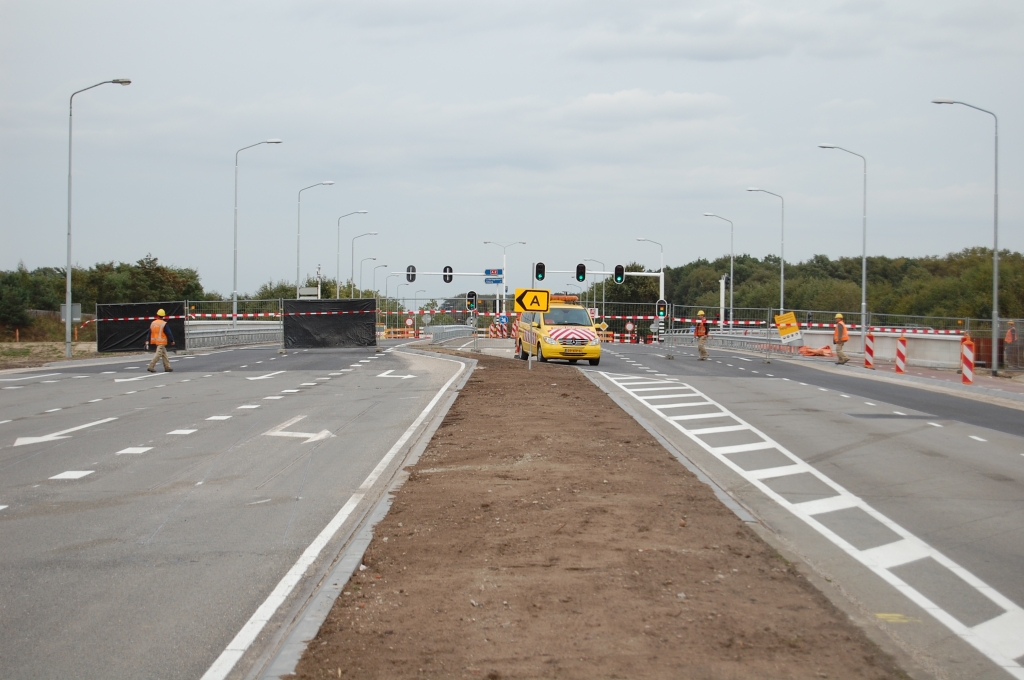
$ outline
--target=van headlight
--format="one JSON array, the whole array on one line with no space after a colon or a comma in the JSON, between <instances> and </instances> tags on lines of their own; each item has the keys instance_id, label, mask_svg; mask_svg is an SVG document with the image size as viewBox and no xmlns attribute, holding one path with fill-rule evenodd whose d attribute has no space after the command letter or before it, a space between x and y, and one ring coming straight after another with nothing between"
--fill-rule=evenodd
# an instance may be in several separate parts
<instances>
[{"instance_id":1,"label":"van headlight","mask_svg":"<svg viewBox=\"0 0 1024 680\"><path fill-rule=\"evenodd\" d=\"M557 340L552 338L548 336L544 336L543 341L548 344L555 345L559 344Z\"/></svg>"},{"instance_id":2,"label":"van headlight","mask_svg":"<svg viewBox=\"0 0 1024 680\"><path fill-rule=\"evenodd\" d=\"M601 341L597 338L593 338L588 344L588 345L592 346L599 345Z\"/></svg>"}]
</instances>

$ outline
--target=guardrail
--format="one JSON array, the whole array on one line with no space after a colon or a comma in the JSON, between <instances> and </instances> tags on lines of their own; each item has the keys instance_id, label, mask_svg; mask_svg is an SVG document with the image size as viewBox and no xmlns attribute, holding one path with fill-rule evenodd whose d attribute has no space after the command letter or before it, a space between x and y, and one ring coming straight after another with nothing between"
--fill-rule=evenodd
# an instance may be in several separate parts
<instances>
[{"instance_id":1,"label":"guardrail","mask_svg":"<svg viewBox=\"0 0 1024 680\"><path fill-rule=\"evenodd\" d=\"M445 326L433 326L429 329L432 336L430 342L431 345L439 344L455 338L472 337L476 331L473 327L465 325L449 325Z\"/></svg>"},{"instance_id":2,"label":"guardrail","mask_svg":"<svg viewBox=\"0 0 1024 680\"><path fill-rule=\"evenodd\" d=\"M709 333L708 347L717 347L739 349L748 351L790 355L798 354L799 350L796 345L787 345L782 343L778 335L765 334L763 330L758 334L753 333L747 334L725 333ZM696 339L689 330L671 330L663 332L665 343L671 346L696 346Z\"/></svg>"},{"instance_id":3,"label":"guardrail","mask_svg":"<svg viewBox=\"0 0 1024 680\"><path fill-rule=\"evenodd\" d=\"M267 344L274 343L283 344L283 328L279 325L275 327L248 328L186 329L186 349L196 349L244 345Z\"/></svg>"}]
</instances>

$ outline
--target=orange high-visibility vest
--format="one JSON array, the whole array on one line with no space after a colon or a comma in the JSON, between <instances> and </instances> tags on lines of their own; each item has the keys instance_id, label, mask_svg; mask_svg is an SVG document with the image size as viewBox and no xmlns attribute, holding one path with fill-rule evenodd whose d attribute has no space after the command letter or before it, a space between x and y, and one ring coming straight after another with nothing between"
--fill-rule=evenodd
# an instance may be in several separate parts
<instances>
[{"instance_id":1,"label":"orange high-visibility vest","mask_svg":"<svg viewBox=\"0 0 1024 680\"><path fill-rule=\"evenodd\" d=\"M701 319L696 322L695 331L695 336L700 337L708 335L707 323L705 319Z\"/></svg>"},{"instance_id":2,"label":"orange high-visibility vest","mask_svg":"<svg viewBox=\"0 0 1024 680\"><path fill-rule=\"evenodd\" d=\"M1007 331L1004 338L1004 343L1010 344L1016 342L1017 338L1017 332L1015 326L1010 326Z\"/></svg>"},{"instance_id":3,"label":"orange high-visibility vest","mask_svg":"<svg viewBox=\"0 0 1024 680\"><path fill-rule=\"evenodd\" d=\"M834 334L834 342L845 342L849 341L849 336L847 328L844 322L840 321L836 323Z\"/></svg>"},{"instance_id":4,"label":"orange high-visibility vest","mask_svg":"<svg viewBox=\"0 0 1024 680\"><path fill-rule=\"evenodd\" d=\"M150 345L168 345L168 340L164 330L167 322L162 319L158 318L151 323L150 332Z\"/></svg>"}]
</instances>

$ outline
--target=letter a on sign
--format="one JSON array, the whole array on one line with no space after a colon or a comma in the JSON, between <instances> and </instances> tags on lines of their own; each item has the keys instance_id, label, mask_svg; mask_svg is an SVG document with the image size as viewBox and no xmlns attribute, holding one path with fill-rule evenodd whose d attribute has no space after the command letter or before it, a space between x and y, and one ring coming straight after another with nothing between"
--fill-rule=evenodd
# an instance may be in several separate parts
<instances>
[{"instance_id":1,"label":"letter a on sign","mask_svg":"<svg viewBox=\"0 0 1024 680\"><path fill-rule=\"evenodd\" d=\"M541 289L515 289L515 307L514 311L518 313L527 312L547 312L550 308L550 291Z\"/></svg>"}]
</instances>

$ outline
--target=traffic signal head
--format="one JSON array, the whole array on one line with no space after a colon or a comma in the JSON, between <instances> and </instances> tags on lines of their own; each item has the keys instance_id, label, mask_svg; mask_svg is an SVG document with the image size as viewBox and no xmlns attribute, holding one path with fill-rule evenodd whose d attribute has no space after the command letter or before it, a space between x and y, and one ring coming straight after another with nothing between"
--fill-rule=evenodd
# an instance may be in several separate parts
<instances>
[{"instance_id":1,"label":"traffic signal head","mask_svg":"<svg viewBox=\"0 0 1024 680\"><path fill-rule=\"evenodd\" d=\"M535 264L535 270L534 277L536 281L544 281L546 274L546 268L544 263L540 262Z\"/></svg>"},{"instance_id":2,"label":"traffic signal head","mask_svg":"<svg viewBox=\"0 0 1024 680\"><path fill-rule=\"evenodd\" d=\"M726 275L725 278L725 289L730 291L731 287L731 279L730 275Z\"/></svg>"},{"instance_id":3,"label":"traffic signal head","mask_svg":"<svg viewBox=\"0 0 1024 680\"><path fill-rule=\"evenodd\" d=\"M445 283L451 283L453 279L453 268L450 266L445 266L443 269L443 274L442 278Z\"/></svg>"},{"instance_id":4,"label":"traffic signal head","mask_svg":"<svg viewBox=\"0 0 1024 680\"><path fill-rule=\"evenodd\" d=\"M407 267L407 271L406 278L409 283L415 282L416 278L416 267L412 265Z\"/></svg>"},{"instance_id":5,"label":"traffic signal head","mask_svg":"<svg viewBox=\"0 0 1024 680\"><path fill-rule=\"evenodd\" d=\"M616 284L621 284L624 282L625 274L624 265L616 265L614 269L614 274L613 279Z\"/></svg>"},{"instance_id":6,"label":"traffic signal head","mask_svg":"<svg viewBox=\"0 0 1024 680\"><path fill-rule=\"evenodd\" d=\"M667 316L667 302L664 300L658 300L656 307L656 316L660 319L665 319Z\"/></svg>"},{"instance_id":7,"label":"traffic signal head","mask_svg":"<svg viewBox=\"0 0 1024 680\"><path fill-rule=\"evenodd\" d=\"M576 272L575 276L577 281L581 282L585 281L586 277L586 265L581 263L576 266Z\"/></svg>"},{"instance_id":8,"label":"traffic signal head","mask_svg":"<svg viewBox=\"0 0 1024 680\"><path fill-rule=\"evenodd\" d=\"M469 291L466 296L466 306L467 310L472 311L477 310L477 293L474 291Z\"/></svg>"}]
</instances>

